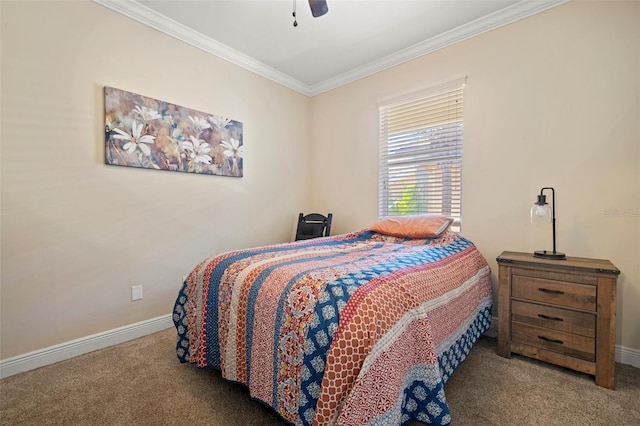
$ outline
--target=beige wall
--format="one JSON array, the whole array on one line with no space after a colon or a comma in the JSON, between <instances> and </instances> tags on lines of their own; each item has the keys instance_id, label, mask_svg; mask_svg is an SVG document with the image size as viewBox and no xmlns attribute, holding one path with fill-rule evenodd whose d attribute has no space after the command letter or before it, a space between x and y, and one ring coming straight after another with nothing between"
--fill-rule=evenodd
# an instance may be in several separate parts
<instances>
[{"instance_id":1,"label":"beige wall","mask_svg":"<svg viewBox=\"0 0 640 426\"><path fill-rule=\"evenodd\" d=\"M0 359L170 313L181 277L204 257L219 251L289 240L297 211L334 212L333 234L364 228L377 219L378 101L466 75L463 205L464 234L476 243L496 271L495 257L503 250L530 251L549 247L550 233L528 225L528 210L542 186L553 185L557 189L558 247L570 255L608 258L622 270L619 282L617 344L640 350L640 218L634 215L607 217L606 211L640 209L639 2L572 2L310 99L89 2L1 2L2 36L1 117L1 300ZM243 121L245 134L245 178L237 179L104 166L102 87L108 85ZM130 303L130 286L144 285L144 300Z\"/></svg>"},{"instance_id":2,"label":"beige wall","mask_svg":"<svg viewBox=\"0 0 640 426\"><path fill-rule=\"evenodd\" d=\"M91 2L1 2L2 36L1 223L1 359L170 313L183 275L207 256L220 251L289 240L298 211L306 208L309 176L307 170L310 99ZM105 84L213 114L226 116L244 122L245 175L242 179L104 166L104 135L103 90ZM131 285L143 285L143 301L130 302Z\"/></svg>"},{"instance_id":3,"label":"beige wall","mask_svg":"<svg viewBox=\"0 0 640 426\"><path fill-rule=\"evenodd\" d=\"M463 234L476 243L496 273L495 257L505 250L526 251L551 248L551 229L537 229L528 223L529 210L542 186L555 186L557 199L558 249L569 255L609 259L619 268L617 344L640 350L640 153L640 2L571 2L312 98L312 189L315 211L333 211L335 233L367 227L377 219L378 101L466 76L463 176ZM625 215L608 216L606 211L624 211Z\"/></svg>"}]
</instances>

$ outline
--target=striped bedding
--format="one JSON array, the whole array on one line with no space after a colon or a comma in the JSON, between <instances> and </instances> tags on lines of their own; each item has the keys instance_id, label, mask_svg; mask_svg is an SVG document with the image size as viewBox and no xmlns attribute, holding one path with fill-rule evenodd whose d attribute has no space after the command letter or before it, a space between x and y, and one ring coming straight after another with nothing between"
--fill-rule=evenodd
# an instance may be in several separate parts
<instances>
[{"instance_id":1,"label":"striped bedding","mask_svg":"<svg viewBox=\"0 0 640 426\"><path fill-rule=\"evenodd\" d=\"M489 326L492 303L490 271L486 261L471 242L458 234L448 231L436 239L402 239L364 230L356 233L229 252L208 258L194 268L179 291L172 316L178 332L177 355L180 361L220 369L224 378L245 384L252 397L269 405L288 423L298 425L399 425L415 421L427 424L449 424L451 420L443 386L469 352L475 341Z\"/></svg>"}]
</instances>

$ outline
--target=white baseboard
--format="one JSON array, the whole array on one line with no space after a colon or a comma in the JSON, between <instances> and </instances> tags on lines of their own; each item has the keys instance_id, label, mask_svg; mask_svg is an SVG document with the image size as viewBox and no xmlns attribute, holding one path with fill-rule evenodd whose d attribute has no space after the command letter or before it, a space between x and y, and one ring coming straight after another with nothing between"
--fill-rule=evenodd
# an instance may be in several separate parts
<instances>
[{"instance_id":1,"label":"white baseboard","mask_svg":"<svg viewBox=\"0 0 640 426\"><path fill-rule=\"evenodd\" d=\"M3 360L0 360L0 379L22 372L34 369L72 358L87 353L131 340L169 328L173 327L172 314L162 316L77 339Z\"/></svg>"},{"instance_id":2,"label":"white baseboard","mask_svg":"<svg viewBox=\"0 0 640 426\"><path fill-rule=\"evenodd\" d=\"M640 350L630 348L619 345L615 345L615 358L616 362L633 366L633 367L640 368ZM498 321L497 317L493 317L489 329L483 335L494 338L497 338L497 327Z\"/></svg>"},{"instance_id":3,"label":"white baseboard","mask_svg":"<svg viewBox=\"0 0 640 426\"><path fill-rule=\"evenodd\" d=\"M0 379L22 372L38 368L121 343L173 327L172 314L162 316L74 340L0 361ZM625 347L616 344L615 351L616 362L640 368L640 350ZM497 338L497 318L493 317L489 329L483 334L489 337Z\"/></svg>"},{"instance_id":4,"label":"white baseboard","mask_svg":"<svg viewBox=\"0 0 640 426\"><path fill-rule=\"evenodd\" d=\"M615 356L616 362L623 364L630 365L637 368L640 368L640 350L630 348L619 345L615 345Z\"/></svg>"},{"instance_id":5,"label":"white baseboard","mask_svg":"<svg viewBox=\"0 0 640 426\"><path fill-rule=\"evenodd\" d=\"M489 328L485 331L484 335L492 338L496 338L497 340L497 326L498 322L497 317L493 317L492 316L491 321Z\"/></svg>"}]
</instances>

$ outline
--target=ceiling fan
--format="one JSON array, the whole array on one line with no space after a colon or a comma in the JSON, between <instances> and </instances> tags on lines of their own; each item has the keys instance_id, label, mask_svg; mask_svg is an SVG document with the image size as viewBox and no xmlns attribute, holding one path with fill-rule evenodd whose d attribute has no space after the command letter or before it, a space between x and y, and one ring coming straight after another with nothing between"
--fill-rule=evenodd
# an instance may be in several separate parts
<instances>
[{"instance_id":1,"label":"ceiling fan","mask_svg":"<svg viewBox=\"0 0 640 426\"><path fill-rule=\"evenodd\" d=\"M308 1L313 17L319 17L325 15L328 11L327 0L308 0ZM293 13L294 21L293 26L297 28L296 11L296 0L294 0L293 5Z\"/></svg>"},{"instance_id":2,"label":"ceiling fan","mask_svg":"<svg viewBox=\"0 0 640 426\"><path fill-rule=\"evenodd\" d=\"M322 16L328 12L327 0L308 0L309 4L312 14L313 17L317 17Z\"/></svg>"}]
</instances>

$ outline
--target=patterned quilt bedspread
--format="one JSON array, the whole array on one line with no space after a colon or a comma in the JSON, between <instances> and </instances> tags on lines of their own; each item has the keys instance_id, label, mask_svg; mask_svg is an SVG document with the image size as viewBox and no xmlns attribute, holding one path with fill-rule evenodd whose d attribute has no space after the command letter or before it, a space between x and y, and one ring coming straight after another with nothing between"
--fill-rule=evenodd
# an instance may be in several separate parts
<instances>
[{"instance_id":1,"label":"patterned quilt bedspread","mask_svg":"<svg viewBox=\"0 0 640 426\"><path fill-rule=\"evenodd\" d=\"M177 354L180 361L220 369L224 378L245 384L253 397L269 405L286 421L296 425L398 425L416 421L427 424L449 424L451 419L443 387L453 372L466 357L477 338L489 327L492 303L490 271L486 261L471 242L456 233L448 232L435 239L402 239L364 231L330 237L228 252L208 258L194 268L185 281L177 297L173 317L178 333Z\"/></svg>"}]
</instances>

